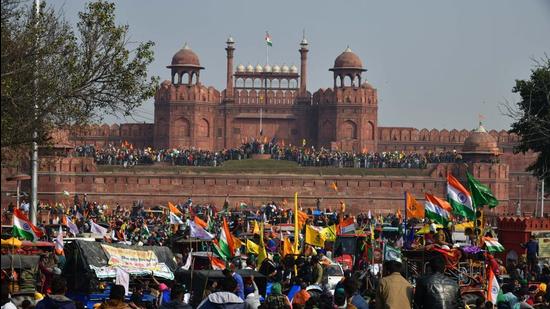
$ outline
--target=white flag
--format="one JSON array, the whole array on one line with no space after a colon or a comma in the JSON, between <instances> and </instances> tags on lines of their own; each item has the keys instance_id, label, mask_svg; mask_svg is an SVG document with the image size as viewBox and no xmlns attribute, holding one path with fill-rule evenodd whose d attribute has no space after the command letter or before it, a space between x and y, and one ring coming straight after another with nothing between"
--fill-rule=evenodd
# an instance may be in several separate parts
<instances>
[{"instance_id":1,"label":"white flag","mask_svg":"<svg viewBox=\"0 0 550 309\"><path fill-rule=\"evenodd\" d=\"M57 255L63 255L64 253L64 249L63 232L62 227L60 224L59 229L56 239L54 240L55 244L55 251Z\"/></svg>"},{"instance_id":2,"label":"white flag","mask_svg":"<svg viewBox=\"0 0 550 309\"><path fill-rule=\"evenodd\" d=\"M192 262L192 255L193 249L191 249L191 250L188 254L186 262L182 267L183 269L188 270L190 269Z\"/></svg>"},{"instance_id":3,"label":"white flag","mask_svg":"<svg viewBox=\"0 0 550 309\"><path fill-rule=\"evenodd\" d=\"M105 237L108 231L108 229L101 226L95 223L91 220L90 221L90 231L91 233L100 235L103 237Z\"/></svg>"},{"instance_id":4,"label":"white flag","mask_svg":"<svg viewBox=\"0 0 550 309\"><path fill-rule=\"evenodd\" d=\"M190 229L190 236L196 238L198 238L204 240L212 240L214 237L214 235L208 232L194 222L195 221L188 220L187 223L189 225Z\"/></svg>"},{"instance_id":5,"label":"white flag","mask_svg":"<svg viewBox=\"0 0 550 309\"><path fill-rule=\"evenodd\" d=\"M127 272L123 269L119 267L116 268L116 273L115 284L124 286L125 290L125 295L128 295L129 293L129 273Z\"/></svg>"}]
</instances>

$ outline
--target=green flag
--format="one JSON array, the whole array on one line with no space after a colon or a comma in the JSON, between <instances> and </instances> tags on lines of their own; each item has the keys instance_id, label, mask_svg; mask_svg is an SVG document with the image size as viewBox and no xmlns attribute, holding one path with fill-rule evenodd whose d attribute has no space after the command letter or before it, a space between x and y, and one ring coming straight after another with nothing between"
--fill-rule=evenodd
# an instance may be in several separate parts
<instances>
[{"instance_id":1,"label":"green flag","mask_svg":"<svg viewBox=\"0 0 550 309\"><path fill-rule=\"evenodd\" d=\"M487 204L491 208L496 207L499 203L497 199L491 191L488 186L484 185L476 179L469 173L467 173L468 183L469 188L472 196L474 207L482 207Z\"/></svg>"}]
</instances>

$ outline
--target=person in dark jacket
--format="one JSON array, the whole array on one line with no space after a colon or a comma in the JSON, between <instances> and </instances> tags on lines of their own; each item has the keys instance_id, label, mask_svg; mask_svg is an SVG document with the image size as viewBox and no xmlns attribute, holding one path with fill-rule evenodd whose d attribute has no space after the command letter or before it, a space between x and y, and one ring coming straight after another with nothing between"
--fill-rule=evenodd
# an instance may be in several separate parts
<instances>
[{"instance_id":1,"label":"person in dark jacket","mask_svg":"<svg viewBox=\"0 0 550 309\"><path fill-rule=\"evenodd\" d=\"M221 287L222 291L212 293L205 298L199 305L196 309L216 309L220 308L227 309L246 309L246 303L239 297L234 293L237 291L238 287L236 280L231 276L226 276L221 282Z\"/></svg>"},{"instance_id":2,"label":"person in dark jacket","mask_svg":"<svg viewBox=\"0 0 550 309\"><path fill-rule=\"evenodd\" d=\"M460 293L460 289L458 283L450 278L444 275L445 263L443 257L437 256L429 262L432 274L420 279L417 284L414 299L415 308L424 309L432 308L445 309L463 309L465 306Z\"/></svg>"},{"instance_id":3,"label":"person in dark jacket","mask_svg":"<svg viewBox=\"0 0 550 309\"><path fill-rule=\"evenodd\" d=\"M171 301L167 303L161 304L163 305L159 308L162 309L193 309L190 305L183 302L185 291L182 285L176 284L172 289L170 293L170 295Z\"/></svg>"},{"instance_id":4,"label":"person in dark jacket","mask_svg":"<svg viewBox=\"0 0 550 309\"><path fill-rule=\"evenodd\" d=\"M49 309L53 308L60 309L76 309L75 304L72 300L66 297L65 294L67 289L67 285L66 281L63 277L59 276L53 276L51 283L51 294L46 296L45 298L36 304L35 309Z\"/></svg>"}]
</instances>

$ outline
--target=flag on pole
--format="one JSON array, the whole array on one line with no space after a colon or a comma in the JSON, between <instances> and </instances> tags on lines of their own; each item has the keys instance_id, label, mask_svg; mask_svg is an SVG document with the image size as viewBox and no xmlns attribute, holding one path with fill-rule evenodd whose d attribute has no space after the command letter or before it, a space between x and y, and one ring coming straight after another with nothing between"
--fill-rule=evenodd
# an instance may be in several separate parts
<instances>
[{"instance_id":1,"label":"flag on pole","mask_svg":"<svg viewBox=\"0 0 550 309\"><path fill-rule=\"evenodd\" d=\"M182 267L183 269L188 270L191 268L192 264L192 258L193 248L191 248L190 252L189 252L187 257L186 262Z\"/></svg>"},{"instance_id":2,"label":"flag on pole","mask_svg":"<svg viewBox=\"0 0 550 309\"><path fill-rule=\"evenodd\" d=\"M68 227L70 232L75 236L77 236L79 232L79 230L76 224L72 222L72 219L65 215L64 215L62 220L63 224L67 226Z\"/></svg>"},{"instance_id":3,"label":"flag on pole","mask_svg":"<svg viewBox=\"0 0 550 309\"><path fill-rule=\"evenodd\" d=\"M332 182L331 184L331 188L335 191L338 192L338 188L336 182Z\"/></svg>"},{"instance_id":4,"label":"flag on pole","mask_svg":"<svg viewBox=\"0 0 550 309\"><path fill-rule=\"evenodd\" d=\"M355 221L353 217L350 217L340 222L338 226L339 234L346 234L353 233L354 235L356 228Z\"/></svg>"},{"instance_id":5,"label":"flag on pole","mask_svg":"<svg viewBox=\"0 0 550 309\"><path fill-rule=\"evenodd\" d=\"M208 232L202 227L195 222L190 220L188 220L188 224L190 228L190 236L194 238L197 238L203 240L212 240L214 237L214 235Z\"/></svg>"},{"instance_id":6,"label":"flag on pole","mask_svg":"<svg viewBox=\"0 0 550 309\"><path fill-rule=\"evenodd\" d=\"M487 297L487 301L491 301L495 306L497 302L497 298L500 291L500 287L494 273L490 267L488 267L488 282Z\"/></svg>"},{"instance_id":7,"label":"flag on pole","mask_svg":"<svg viewBox=\"0 0 550 309\"><path fill-rule=\"evenodd\" d=\"M468 184L471 194L474 208L482 207L487 204L490 208L494 208L499 204L498 199L494 195L488 186L484 185L478 180L473 177L470 173L467 173Z\"/></svg>"},{"instance_id":8,"label":"flag on pole","mask_svg":"<svg viewBox=\"0 0 550 309\"><path fill-rule=\"evenodd\" d=\"M194 220L193 218L194 223L195 223L199 226L203 228L207 228L208 224L203 220L199 217L198 216L194 216Z\"/></svg>"},{"instance_id":9,"label":"flag on pole","mask_svg":"<svg viewBox=\"0 0 550 309\"><path fill-rule=\"evenodd\" d=\"M226 267L226 265L224 261L214 256L211 256L209 257L212 267L213 270L224 270Z\"/></svg>"},{"instance_id":10,"label":"flag on pole","mask_svg":"<svg viewBox=\"0 0 550 309\"><path fill-rule=\"evenodd\" d=\"M446 226L451 219L451 211L452 209L449 203L431 194L425 193L425 199L426 197L425 206L425 216L431 220Z\"/></svg>"},{"instance_id":11,"label":"flag on pole","mask_svg":"<svg viewBox=\"0 0 550 309\"><path fill-rule=\"evenodd\" d=\"M265 40L267 45L271 47L272 45L272 39L269 33L266 30Z\"/></svg>"},{"instance_id":12,"label":"flag on pole","mask_svg":"<svg viewBox=\"0 0 550 309\"><path fill-rule=\"evenodd\" d=\"M423 219L425 216L425 212L424 207L425 206L420 203L408 192L406 192L406 210L407 218L414 218Z\"/></svg>"},{"instance_id":13,"label":"flag on pole","mask_svg":"<svg viewBox=\"0 0 550 309\"><path fill-rule=\"evenodd\" d=\"M293 246L289 238L290 237L285 237L283 241L283 245L282 256L284 257L289 254L293 254Z\"/></svg>"},{"instance_id":14,"label":"flag on pole","mask_svg":"<svg viewBox=\"0 0 550 309\"><path fill-rule=\"evenodd\" d=\"M105 237L108 231L108 229L98 224L97 224L92 220L90 220L90 231L91 233L100 235L103 237Z\"/></svg>"},{"instance_id":15,"label":"flag on pole","mask_svg":"<svg viewBox=\"0 0 550 309\"><path fill-rule=\"evenodd\" d=\"M267 253L265 248L264 235L264 222L260 223L260 236L259 251L257 261L257 269L259 270L264 259L268 258Z\"/></svg>"},{"instance_id":16,"label":"flag on pole","mask_svg":"<svg viewBox=\"0 0 550 309\"><path fill-rule=\"evenodd\" d=\"M300 210L299 209L297 213L298 217L298 228L301 230L304 225L306 224L308 217L307 213L304 212Z\"/></svg>"},{"instance_id":17,"label":"flag on pole","mask_svg":"<svg viewBox=\"0 0 550 309\"><path fill-rule=\"evenodd\" d=\"M258 221L254 220L253 233L255 235L259 235L260 233L260 229Z\"/></svg>"},{"instance_id":18,"label":"flag on pole","mask_svg":"<svg viewBox=\"0 0 550 309\"><path fill-rule=\"evenodd\" d=\"M169 217L171 226L172 225L176 225L183 224L183 220L182 222L181 218L171 211L170 212Z\"/></svg>"},{"instance_id":19,"label":"flag on pole","mask_svg":"<svg viewBox=\"0 0 550 309\"><path fill-rule=\"evenodd\" d=\"M249 253L253 253L257 255L259 254L260 250L259 245L248 239L246 240L246 244L247 252Z\"/></svg>"},{"instance_id":20,"label":"flag on pole","mask_svg":"<svg viewBox=\"0 0 550 309\"><path fill-rule=\"evenodd\" d=\"M472 198L470 194L466 189L456 178L449 174L447 177L447 199L452 207L453 213L469 219L474 220L475 218L475 210L472 202Z\"/></svg>"},{"instance_id":21,"label":"flag on pole","mask_svg":"<svg viewBox=\"0 0 550 309\"><path fill-rule=\"evenodd\" d=\"M230 231L229 226L225 217L223 218L223 222L222 229L220 235L219 244L221 252L220 252L226 259L226 260L234 256L235 250L235 246L232 235L231 235Z\"/></svg>"},{"instance_id":22,"label":"flag on pole","mask_svg":"<svg viewBox=\"0 0 550 309\"><path fill-rule=\"evenodd\" d=\"M483 240L486 246L487 251L491 252L492 253L499 252L503 252L506 250L505 249L496 239L489 237L484 237Z\"/></svg>"},{"instance_id":23,"label":"flag on pole","mask_svg":"<svg viewBox=\"0 0 550 309\"><path fill-rule=\"evenodd\" d=\"M335 241L336 239L336 225L332 225L322 229L320 232L322 237L325 241Z\"/></svg>"},{"instance_id":24,"label":"flag on pole","mask_svg":"<svg viewBox=\"0 0 550 309\"><path fill-rule=\"evenodd\" d=\"M177 215L182 215L181 211L172 203L170 202L168 202L168 204L170 212L171 212Z\"/></svg>"},{"instance_id":25,"label":"flag on pole","mask_svg":"<svg viewBox=\"0 0 550 309\"><path fill-rule=\"evenodd\" d=\"M32 224L23 212L18 209L14 209L13 218L13 236L18 237L25 239L25 240L36 241L43 236L43 232L39 228Z\"/></svg>"},{"instance_id":26,"label":"flag on pole","mask_svg":"<svg viewBox=\"0 0 550 309\"><path fill-rule=\"evenodd\" d=\"M295 224L294 231L294 247L293 252L295 252L295 253L299 251L299 243L300 239L299 236L301 228L300 229L299 222L298 198L298 194L299 193L295 192L294 201L294 226ZM263 235L260 236L263 237Z\"/></svg>"},{"instance_id":27,"label":"flag on pole","mask_svg":"<svg viewBox=\"0 0 550 309\"><path fill-rule=\"evenodd\" d=\"M55 253L58 255L64 255L64 251L63 232L62 227L60 224L58 233L54 241L55 243Z\"/></svg>"},{"instance_id":28,"label":"flag on pole","mask_svg":"<svg viewBox=\"0 0 550 309\"><path fill-rule=\"evenodd\" d=\"M321 234L319 230L314 227L310 225L306 225L305 239L305 243L315 246L320 247L324 247L325 240L324 239Z\"/></svg>"}]
</instances>

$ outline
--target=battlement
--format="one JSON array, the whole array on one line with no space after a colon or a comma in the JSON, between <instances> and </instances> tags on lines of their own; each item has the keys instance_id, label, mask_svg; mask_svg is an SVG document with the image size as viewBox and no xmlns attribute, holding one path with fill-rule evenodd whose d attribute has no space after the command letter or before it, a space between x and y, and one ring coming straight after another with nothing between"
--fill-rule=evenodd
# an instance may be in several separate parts
<instances>
[{"instance_id":1,"label":"battlement","mask_svg":"<svg viewBox=\"0 0 550 309\"><path fill-rule=\"evenodd\" d=\"M220 92L211 86L207 87L201 84L186 85L184 84L175 85L168 81L164 81L160 86L155 96L155 104L163 104L169 102L187 101L192 102L196 102L221 103L221 97Z\"/></svg>"},{"instance_id":2,"label":"battlement","mask_svg":"<svg viewBox=\"0 0 550 309\"><path fill-rule=\"evenodd\" d=\"M337 89L329 88L326 89L322 88L316 91L313 95L313 105L328 105L338 103L353 104L357 104L375 106L377 105L377 90L368 84L364 83L361 87L353 87L335 88Z\"/></svg>"}]
</instances>

